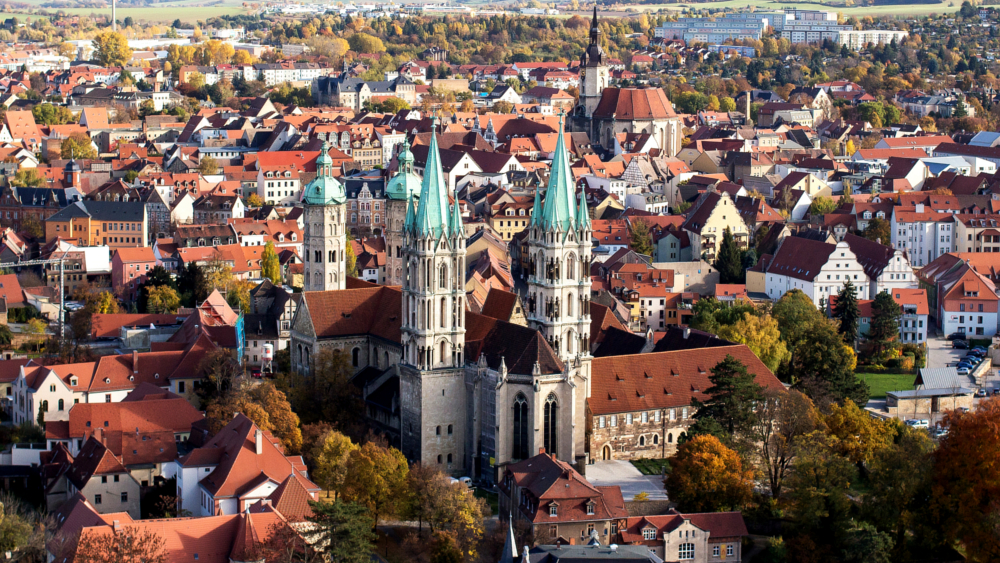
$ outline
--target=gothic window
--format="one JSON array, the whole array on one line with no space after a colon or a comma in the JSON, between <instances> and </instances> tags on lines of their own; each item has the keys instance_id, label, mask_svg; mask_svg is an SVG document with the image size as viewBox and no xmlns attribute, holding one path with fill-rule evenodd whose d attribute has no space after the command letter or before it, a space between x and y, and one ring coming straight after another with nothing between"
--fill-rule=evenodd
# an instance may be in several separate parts
<instances>
[{"instance_id":1,"label":"gothic window","mask_svg":"<svg viewBox=\"0 0 1000 563\"><path fill-rule=\"evenodd\" d=\"M355 367L359 367L360 353L360 349L356 347L352 349L352 365Z\"/></svg>"},{"instance_id":2,"label":"gothic window","mask_svg":"<svg viewBox=\"0 0 1000 563\"><path fill-rule=\"evenodd\" d=\"M568 317L572 317L574 313L573 311L574 303L574 297L572 293L570 293L566 301L566 313Z\"/></svg>"},{"instance_id":3,"label":"gothic window","mask_svg":"<svg viewBox=\"0 0 1000 563\"><path fill-rule=\"evenodd\" d=\"M441 341L440 345L439 358L440 363L444 363L446 355L446 343L445 341Z\"/></svg>"},{"instance_id":4,"label":"gothic window","mask_svg":"<svg viewBox=\"0 0 1000 563\"><path fill-rule=\"evenodd\" d=\"M442 264L439 269L439 288L443 289L447 289L447 265Z\"/></svg>"},{"instance_id":5,"label":"gothic window","mask_svg":"<svg viewBox=\"0 0 1000 563\"><path fill-rule=\"evenodd\" d=\"M543 437L545 452L553 455L557 455L556 447L557 441L557 422L558 410L557 401L555 395L550 393L545 402L544 409L544 416Z\"/></svg>"},{"instance_id":6,"label":"gothic window","mask_svg":"<svg viewBox=\"0 0 1000 563\"><path fill-rule=\"evenodd\" d=\"M528 458L528 434L529 430L528 413L528 404L526 398L522 393L518 393L514 401L513 408L513 438L511 455L513 460L520 460Z\"/></svg>"},{"instance_id":7,"label":"gothic window","mask_svg":"<svg viewBox=\"0 0 1000 563\"><path fill-rule=\"evenodd\" d=\"M440 301L440 325L442 328L446 327L447 307L446 302L447 304L446 300L443 296Z\"/></svg>"},{"instance_id":8,"label":"gothic window","mask_svg":"<svg viewBox=\"0 0 1000 563\"><path fill-rule=\"evenodd\" d=\"M572 255L567 258L566 263L566 279L571 280L575 279L575 259Z\"/></svg>"}]
</instances>

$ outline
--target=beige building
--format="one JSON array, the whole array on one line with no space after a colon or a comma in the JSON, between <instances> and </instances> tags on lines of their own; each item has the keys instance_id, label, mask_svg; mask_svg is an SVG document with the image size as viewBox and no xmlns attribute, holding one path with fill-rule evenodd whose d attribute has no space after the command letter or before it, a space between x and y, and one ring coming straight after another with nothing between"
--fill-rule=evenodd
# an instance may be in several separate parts
<instances>
[{"instance_id":1,"label":"beige building","mask_svg":"<svg viewBox=\"0 0 1000 563\"><path fill-rule=\"evenodd\" d=\"M688 232L692 250L692 257L703 256L710 262L714 260L721 244L724 232L729 229L740 248L746 248L749 241L749 230L731 197L726 192L708 192L699 196L682 228Z\"/></svg>"}]
</instances>

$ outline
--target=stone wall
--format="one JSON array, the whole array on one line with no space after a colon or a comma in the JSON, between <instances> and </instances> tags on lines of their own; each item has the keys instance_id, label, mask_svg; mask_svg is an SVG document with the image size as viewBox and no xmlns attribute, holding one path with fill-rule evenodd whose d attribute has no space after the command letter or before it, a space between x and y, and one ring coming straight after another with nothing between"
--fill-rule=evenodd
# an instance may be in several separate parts
<instances>
[{"instance_id":1,"label":"stone wall","mask_svg":"<svg viewBox=\"0 0 1000 563\"><path fill-rule=\"evenodd\" d=\"M661 459L669 457L675 453L677 440L693 422L691 418L694 412L693 407L677 407L629 413L618 413L611 415L590 415L588 422L590 429L590 455L593 460L614 459ZM643 412L646 416L646 422L643 422ZM631 424L628 420L631 413ZM603 428L600 422L604 419Z\"/></svg>"}]
</instances>

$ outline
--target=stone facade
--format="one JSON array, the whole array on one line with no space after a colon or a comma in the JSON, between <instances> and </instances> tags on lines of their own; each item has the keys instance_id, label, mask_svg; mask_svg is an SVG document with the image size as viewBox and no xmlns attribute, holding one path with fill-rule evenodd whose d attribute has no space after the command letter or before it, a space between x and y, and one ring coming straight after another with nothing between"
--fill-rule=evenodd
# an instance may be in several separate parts
<instances>
[{"instance_id":1,"label":"stone facade","mask_svg":"<svg viewBox=\"0 0 1000 563\"><path fill-rule=\"evenodd\" d=\"M684 434L693 422L694 406L679 407L600 415L588 414L588 426L589 446L592 456L596 459L608 460L613 459L665 459L676 453L677 440Z\"/></svg>"}]
</instances>

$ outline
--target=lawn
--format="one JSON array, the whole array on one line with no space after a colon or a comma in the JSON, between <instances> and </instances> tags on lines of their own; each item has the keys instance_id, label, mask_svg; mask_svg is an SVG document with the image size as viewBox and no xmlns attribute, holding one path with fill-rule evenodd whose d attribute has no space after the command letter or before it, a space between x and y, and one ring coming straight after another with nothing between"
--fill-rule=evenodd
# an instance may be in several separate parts
<instances>
[{"instance_id":1,"label":"lawn","mask_svg":"<svg viewBox=\"0 0 1000 563\"><path fill-rule=\"evenodd\" d=\"M643 475L661 475L663 466L666 466L669 470L669 462L664 459L638 459L634 460L631 460L632 465L636 467Z\"/></svg>"},{"instance_id":2,"label":"lawn","mask_svg":"<svg viewBox=\"0 0 1000 563\"><path fill-rule=\"evenodd\" d=\"M869 373L857 373L858 377L868 383L870 390L870 399L884 399L887 391L912 390L915 378L915 374Z\"/></svg>"}]
</instances>

